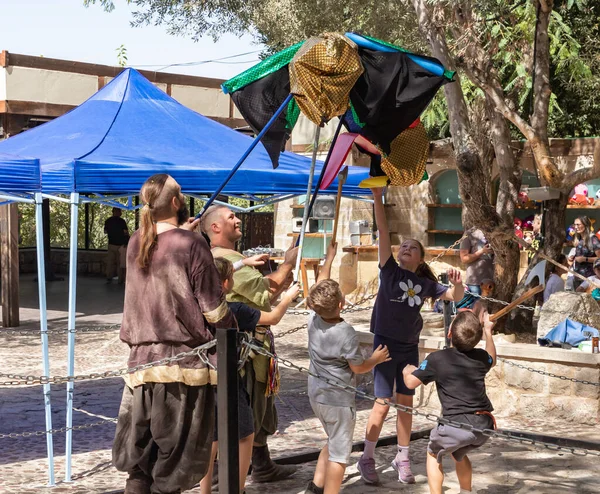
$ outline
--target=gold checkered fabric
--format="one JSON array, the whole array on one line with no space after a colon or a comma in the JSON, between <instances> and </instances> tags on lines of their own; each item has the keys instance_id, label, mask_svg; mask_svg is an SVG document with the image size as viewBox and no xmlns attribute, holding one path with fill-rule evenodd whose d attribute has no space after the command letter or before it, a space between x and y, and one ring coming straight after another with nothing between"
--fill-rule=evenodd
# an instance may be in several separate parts
<instances>
[{"instance_id":1,"label":"gold checkered fabric","mask_svg":"<svg viewBox=\"0 0 600 494\"><path fill-rule=\"evenodd\" d=\"M390 180L390 184L396 186L408 186L419 183L423 178L426 167L429 149L429 143L425 129L420 121L419 124L413 128L408 128L398 135L391 143L391 151L389 155L385 157L382 156L381 167Z\"/></svg>"},{"instance_id":2,"label":"gold checkered fabric","mask_svg":"<svg viewBox=\"0 0 600 494\"><path fill-rule=\"evenodd\" d=\"M343 35L336 33L326 33L318 37L313 37L306 41L298 51L290 63L289 67L290 75L290 88L300 109L312 122L319 125L345 113L349 106L349 94L351 89L364 70L358 54L358 50L355 43Z\"/></svg>"}]
</instances>

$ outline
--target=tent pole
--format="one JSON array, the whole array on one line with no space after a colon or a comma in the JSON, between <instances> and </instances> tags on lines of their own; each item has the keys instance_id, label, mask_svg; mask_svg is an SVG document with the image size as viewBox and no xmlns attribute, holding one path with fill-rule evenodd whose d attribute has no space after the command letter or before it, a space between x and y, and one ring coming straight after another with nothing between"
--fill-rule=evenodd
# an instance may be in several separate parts
<instances>
[{"instance_id":1,"label":"tent pole","mask_svg":"<svg viewBox=\"0 0 600 494\"><path fill-rule=\"evenodd\" d=\"M338 137L343 125L344 121L344 116L341 116L337 127L333 137L325 160L316 186L315 187L315 192L310 199L310 203L308 207L308 216L310 216L326 171L331 155ZM299 236L295 245L298 246L300 241L300 236Z\"/></svg>"},{"instance_id":2,"label":"tent pole","mask_svg":"<svg viewBox=\"0 0 600 494\"><path fill-rule=\"evenodd\" d=\"M37 260L38 280L39 309L40 313L40 328L42 348L43 364L43 375L50 376L47 324L46 297L46 285L44 249L43 230L42 207L43 199L41 193L34 194L35 206L36 228L36 242L37 246L36 251ZM54 458L53 453L53 437L51 433L46 433L48 464L48 486L55 486ZM44 384L43 388L46 430L50 431L52 427L51 402L51 388L50 384Z\"/></svg>"},{"instance_id":3,"label":"tent pole","mask_svg":"<svg viewBox=\"0 0 600 494\"><path fill-rule=\"evenodd\" d=\"M308 181L302 225L299 237L299 248L293 277L295 281L297 281L302 257L302 253L304 242L305 232L306 226L308 222L309 208L310 207L306 206L309 201L312 187L318 149L321 126L317 126L315 132L313 146L313 151ZM303 287L304 299L308 296L307 287Z\"/></svg>"},{"instance_id":4,"label":"tent pole","mask_svg":"<svg viewBox=\"0 0 600 494\"><path fill-rule=\"evenodd\" d=\"M289 103L294 95L291 92L265 126L255 138L252 143L231 171L224 181L208 200L200 211L195 217L196 219L201 217L204 212L211 205L228 183L236 172L273 124Z\"/></svg>"},{"instance_id":5,"label":"tent pole","mask_svg":"<svg viewBox=\"0 0 600 494\"><path fill-rule=\"evenodd\" d=\"M75 338L76 285L77 267L78 225L78 212L80 199L79 193L73 192L71 195L71 214L70 237L69 270L68 321L68 353L67 376L74 376ZM73 391L74 383L70 380L67 384L66 434L65 482L71 482L71 475L72 440L73 404Z\"/></svg>"}]
</instances>

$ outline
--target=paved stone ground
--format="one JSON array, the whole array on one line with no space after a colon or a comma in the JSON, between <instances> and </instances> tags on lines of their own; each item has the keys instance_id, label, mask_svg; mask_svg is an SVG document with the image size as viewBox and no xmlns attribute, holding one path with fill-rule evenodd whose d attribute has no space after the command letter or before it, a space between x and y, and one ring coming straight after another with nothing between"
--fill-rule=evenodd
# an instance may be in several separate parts
<instances>
[{"instance_id":1,"label":"paved stone ground","mask_svg":"<svg viewBox=\"0 0 600 494\"><path fill-rule=\"evenodd\" d=\"M0 438L0 493L109 493L123 488L125 476L114 469L110 464L114 424L111 423L73 432L73 483L64 483L65 434L53 435L57 486L51 489L47 488L46 440L44 436L18 439ZM490 442L471 456L475 469L475 485L481 493L525 492L529 493L600 492L598 457L582 457L546 451L498 440ZM278 404L280 419L278 434L269 441L274 456L295 454L316 450L324 445L325 436L319 423L312 413L306 392L306 376L286 368L282 368L282 390ZM390 464L395 452L393 447L378 448L377 457L382 482L381 486L367 486L360 480L355 465L361 453L353 453L343 490L348 493L428 492L424 464L427 439L414 441L412 455L417 484L413 486L398 484ZM45 430L42 388L38 386L0 387L0 433ZM121 378L75 383L74 425L82 425L116 417L123 385ZM125 365L128 349L120 342L116 330L77 335L75 374L118 369ZM102 279L82 278L78 286L78 324L109 324L119 321L122 308L122 287L105 285ZM0 372L37 375L42 374L39 334L12 336L0 331ZM565 437L600 440L600 427L581 427L577 424L554 422L550 419L528 422L516 417L506 417L499 413L499 427L533 431ZM278 352L295 363L308 365L306 331L301 331L278 340ZM60 328L66 325L66 283L49 284L50 327ZM35 329L37 323L36 284L29 278L22 283L22 327ZM313 474L315 462L302 464L298 473L291 479L268 487L271 494L301 493ZM51 375L65 375L66 369L67 339L65 335L50 336ZM65 423L65 385L51 388L53 427L62 427ZM370 406L369 402L359 400L355 441L362 440ZM298 326L306 321L302 316L286 316L282 324L273 329L275 333ZM448 492L459 492L456 477L449 462L447 480ZM347 320L355 324L368 323L369 311L350 315ZM395 434L394 416L393 412L384 425L383 435ZM432 427L431 422L417 416L413 429ZM249 483L247 494L262 494L266 487ZM439 412L426 407L430 389L425 389L421 400L424 411Z\"/></svg>"}]
</instances>

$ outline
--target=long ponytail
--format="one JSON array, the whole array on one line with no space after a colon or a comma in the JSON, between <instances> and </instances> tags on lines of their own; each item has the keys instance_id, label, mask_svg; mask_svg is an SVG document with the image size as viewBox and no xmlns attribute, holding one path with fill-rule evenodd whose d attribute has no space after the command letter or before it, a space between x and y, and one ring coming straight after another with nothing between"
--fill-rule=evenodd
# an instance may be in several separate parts
<instances>
[{"instance_id":1,"label":"long ponytail","mask_svg":"<svg viewBox=\"0 0 600 494\"><path fill-rule=\"evenodd\" d=\"M169 214L170 201L180 190L176 181L167 174L156 174L147 179L140 192L140 197L143 203L140 220L140 245L137 260L138 265L143 269L147 269L151 261L152 251L156 244L157 234L155 221L162 217Z\"/></svg>"},{"instance_id":2,"label":"long ponytail","mask_svg":"<svg viewBox=\"0 0 600 494\"><path fill-rule=\"evenodd\" d=\"M137 258L138 265L143 269L148 267L151 255L151 252L155 244L157 235L155 223L152 218L152 214L149 203L145 203L141 210L140 221L140 246Z\"/></svg>"},{"instance_id":3,"label":"long ponytail","mask_svg":"<svg viewBox=\"0 0 600 494\"><path fill-rule=\"evenodd\" d=\"M438 283L438 279L433 271L427 263L424 262L419 265L415 271L415 275L422 278L426 278Z\"/></svg>"}]
</instances>

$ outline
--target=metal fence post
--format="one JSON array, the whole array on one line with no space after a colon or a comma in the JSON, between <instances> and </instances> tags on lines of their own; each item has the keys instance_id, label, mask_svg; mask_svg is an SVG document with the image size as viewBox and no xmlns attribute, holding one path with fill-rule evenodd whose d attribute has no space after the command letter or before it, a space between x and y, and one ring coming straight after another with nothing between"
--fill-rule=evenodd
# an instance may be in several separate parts
<instances>
[{"instance_id":1,"label":"metal fence post","mask_svg":"<svg viewBox=\"0 0 600 494\"><path fill-rule=\"evenodd\" d=\"M444 327L445 347L448 348L451 346L451 341L448 335L449 330L451 322L452 314L452 309L450 301L443 301L443 315ZM447 285L449 282L447 273L443 273L438 277L442 284Z\"/></svg>"},{"instance_id":2,"label":"metal fence post","mask_svg":"<svg viewBox=\"0 0 600 494\"><path fill-rule=\"evenodd\" d=\"M221 328L217 330L217 353L218 357L217 370L217 397L218 413L217 422L219 442L219 468L218 473L219 491L228 494L239 494L239 454L238 419L238 382L237 359L237 330Z\"/></svg>"}]
</instances>

